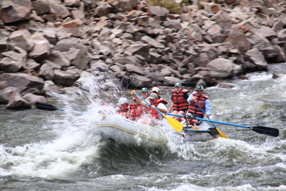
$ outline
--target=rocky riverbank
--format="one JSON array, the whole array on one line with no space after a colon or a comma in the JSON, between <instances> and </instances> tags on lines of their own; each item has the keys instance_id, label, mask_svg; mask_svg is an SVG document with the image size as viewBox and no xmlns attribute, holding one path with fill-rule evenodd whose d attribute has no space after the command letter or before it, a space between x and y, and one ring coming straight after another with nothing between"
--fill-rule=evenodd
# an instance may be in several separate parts
<instances>
[{"instance_id":1,"label":"rocky riverbank","mask_svg":"<svg viewBox=\"0 0 286 191\"><path fill-rule=\"evenodd\" d=\"M159 1L161 6L151 6L157 1L131 0L110 0L106 1L86 0L0 0L0 69L1 73L0 90L0 104L6 104L10 109L31 107L31 103L38 101L45 102L46 91L65 91L67 87L81 87L82 81L90 75L100 82L102 91L123 86L130 88L138 88L164 85L172 86L177 82L181 82L186 86L194 86L199 83L208 86L216 85L219 80L242 75L248 72L267 70L267 63L278 63L286 61L286 4L284 0L232 0L198 1L188 2L177 0L172 5L176 10L166 6L165 1Z\"/></svg>"}]
</instances>

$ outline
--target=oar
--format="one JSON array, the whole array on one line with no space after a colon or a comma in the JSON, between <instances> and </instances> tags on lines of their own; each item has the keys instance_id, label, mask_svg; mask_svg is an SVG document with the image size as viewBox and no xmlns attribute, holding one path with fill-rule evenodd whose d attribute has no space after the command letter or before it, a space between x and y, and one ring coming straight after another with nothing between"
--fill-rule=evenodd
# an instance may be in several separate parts
<instances>
[{"instance_id":1,"label":"oar","mask_svg":"<svg viewBox=\"0 0 286 191\"><path fill-rule=\"evenodd\" d=\"M49 111L60 110L60 111L64 111L66 110L62 108L58 108L52 105L45 103L40 102L36 102L35 104L36 108ZM85 112L79 111L75 111L75 112L83 114Z\"/></svg>"},{"instance_id":2,"label":"oar","mask_svg":"<svg viewBox=\"0 0 286 191\"><path fill-rule=\"evenodd\" d=\"M253 127L238 124L230 123L219 121L211 120L200 118L195 118L194 116L194 119L210 122L217 123L221 124L235 126L250 129L258 133L267 135L275 137L278 137L279 135L279 130L275 128L268 127L262 126L251 126ZM181 117L185 117L186 116L175 114L167 113L167 115L172 115Z\"/></svg>"},{"instance_id":3,"label":"oar","mask_svg":"<svg viewBox=\"0 0 286 191\"><path fill-rule=\"evenodd\" d=\"M154 109L162 115L162 116L166 118L169 123L177 132L181 132L183 128L183 124L180 123L180 122L173 118L168 117L161 112L156 108ZM134 91L134 92L137 96L151 107L151 104L144 99L140 96Z\"/></svg>"},{"instance_id":4,"label":"oar","mask_svg":"<svg viewBox=\"0 0 286 191\"><path fill-rule=\"evenodd\" d=\"M213 122L211 122L212 124L216 129L221 137L225 138L229 138L224 134L217 128ZM196 100L195 102L202 112L205 114L205 112L197 102ZM209 116L208 119L210 120Z\"/></svg>"}]
</instances>

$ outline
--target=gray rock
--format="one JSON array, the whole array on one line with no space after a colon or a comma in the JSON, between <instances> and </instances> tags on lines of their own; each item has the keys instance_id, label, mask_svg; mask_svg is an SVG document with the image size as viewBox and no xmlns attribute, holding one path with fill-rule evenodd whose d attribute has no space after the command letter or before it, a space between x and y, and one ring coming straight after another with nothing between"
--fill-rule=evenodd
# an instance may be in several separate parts
<instances>
[{"instance_id":1,"label":"gray rock","mask_svg":"<svg viewBox=\"0 0 286 191\"><path fill-rule=\"evenodd\" d=\"M35 10L38 15L42 15L50 12L50 7L48 3L47 4L46 0L39 0L35 1L32 1L32 6L34 10Z\"/></svg>"},{"instance_id":2,"label":"gray rock","mask_svg":"<svg viewBox=\"0 0 286 191\"><path fill-rule=\"evenodd\" d=\"M258 49L259 48L255 47L250 50L246 52L246 54L249 58L251 62L255 64L259 69L264 69L264 71L267 67L267 63L263 55Z\"/></svg>"},{"instance_id":3,"label":"gray rock","mask_svg":"<svg viewBox=\"0 0 286 191\"><path fill-rule=\"evenodd\" d=\"M80 76L77 72L70 70L66 71L56 70L54 72L54 76L53 80L55 83L56 84L64 86L68 86L68 87L73 85L75 81L77 81L78 80Z\"/></svg>"},{"instance_id":4,"label":"gray rock","mask_svg":"<svg viewBox=\"0 0 286 191\"><path fill-rule=\"evenodd\" d=\"M40 76L46 80L52 80L54 77L54 71L55 69L59 69L62 68L58 65L50 61L45 61L45 62L41 67L39 72L39 76Z\"/></svg>"},{"instance_id":5,"label":"gray rock","mask_svg":"<svg viewBox=\"0 0 286 191\"><path fill-rule=\"evenodd\" d=\"M30 109L31 107L30 103L23 98L18 91L14 91L9 98L9 101L6 107L8 109Z\"/></svg>"},{"instance_id":6,"label":"gray rock","mask_svg":"<svg viewBox=\"0 0 286 191\"><path fill-rule=\"evenodd\" d=\"M127 64L125 65L126 67L126 71L130 72L131 73L144 74L144 72L142 68L131 64Z\"/></svg>"},{"instance_id":7,"label":"gray rock","mask_svg":"<svg viewBox=\"0 0 286 191\"><path fill-rule=\"evenodd\" d=\"M133 75L130 77L131 83L132 86L136 88L140 88L145 87L150 85L148 84L150 84L152 80L151 79L144 76L142 76L134 74L135 75Z\"/></svg>"},{"instance_id":8,"label":"gray rock","mask_svg":"<svg viewBox=\"0 0 286 191\"><path fill-rule=\"evenodd\" d=\"M237 49L242 53L244 53L250 49L250 43L248 39L246 37L243 31L241 30L234 30L236 31L231 31L228 37L225 42L231 43L230 44L233 49Z\"/></svg>"},{"instance_id":9,"label":"gray rock","mask_svg":"<svg viewBox=\"0 0 286 191\"><path fill-rule=\"evenodd\" d=\"M154 39L150 37L145 35L145 36L142 37L141 40L146 43L156 48L164 48L165 46L159 42Z\"/></svg>"},{"instance_id":10,"label":"gray rock","mask_svg":"<svg viewBox=\"0 0 286 191\"><path fill-rule=\"evenodd\" d=\"M102 72L105 72L109 70L109 69L108 65L103 62L102 60L97 60L99 61L93 62L89 65L91 65L90 69L93 70L98 70Z\"/></svg>"},{"instance_id":11,"label":"gray rock","mask_svg":"<svg viewBox=\"0 0 286 191\"><path fill-rule=\"evenodd\" d=\"M134 44L132 45L131 45L125 49L125 52L126 54L131 56L132 55L138 54L144 56L142 57L147 57L149 56L149 52L150 46L146 44Z\"/></svg>"},{"instance_id":12,"label":"gray rock","mask_svg":"<svg viewBox=\"0 0 286 191\"><path fill-rule=\"evenodd\" d=\"M277 35L279 39L279 40L283 40L284 42L286 39L286 29L282 29L284 30L279 31Z\"/></svg>"},{"instance_id":13,"label":"gray rock","mask_svg":"<svg viewBox=\"0 0 286 191\"><path fill-rule=\"evenodd\" d=\"M6 56L4 58L0 60L0 69L6 72L17 72L25 66L26 58L27 60L27 55L25 51L19 48L15 51L2 52L2 56Z\"/></svg>"},{"instance_id":14,"label":"gray rock","mask_svg":"<svg viewBox=\"0 0 286 191\"><path fill-rule=\"evenodd\" d=\"M46 59L50 54L51 50L51 46L48 40L46 39L45 38L42 33L38 32L37 32L32 35L32 39L34 44L33 49L29 52L29 56L37 61L40 61Z\"/></svg>"},{"instance_id":15,"label":"gray rock","mask_svg":"<svg viewBox=\"0 0 286 191\"><path fill-rule=\"evenodd\" d=\"M60 66L67 67L65 66L70 66L70 62L66 56L65 55L65 54L59 51L54 50L50 53L52 54L48 57L48 60Z\"/></svg>"},{"instance_id":16,"label":"gray rock","mask_svg":"<svg viewBox=\"0 0 286 191\"><path fill-rule=\"evenodd\" d=\"M169 86L174 86L175 83L180 82L181 82L181 79L176 77L170 77L166 76L165 78L164 76L164 85Z\"/></svg>"},{"instance_id":17,"label":"gray rock","mask_svg":"<svg viewBox=\"0 0 286 191\"><path fill-rule=\"evenodd\" d=\"M218 78L222 78L223 79L232 76L235 70L236 73L239 67L240 68L242 67L235 64L230 60L228 60L223 58L219 58L214 60L213 60L206 65L206 68L210 68L209 72L208 72L210 77Z\"/></svg>"},{"instance_id":18,"label":"gray rock","mask_svg":"<svg viewBox=\"0 0 286 191\"><path fill-rule=\"evenodd\" d=\"M29 93L25 95L24 94L23 99L24 99L28 101L29 103L33 103L38 102L47 103L47 99L43 96L37 95L30 93Z\"/></svg>"},{"instance_id":19,"label":"gray rock","mask_svg":"<svg viewBox=\"0 0 286 191\"><path fill-rule=\"evenodd\" d=\"M32 36L30 32L26 29L22 29L14 32L9 36L10 43L23 49L24 50L29 51L33 48L34 44L31 39Z\"/></svg>"},{"instance_id":20,"label":"gray rock","mask_svg":"<svg viewBox=\"0 0 286 191\"><path fill-rule=\"evenodd\" d=\"M169 12L170 11L165 8L158 6L149 6L147 9L147 13L152 17L154 17L159 20L165 20L167 15Z\"/></svg>"},{"instance_id":21,"label":"gray rock","mask_svg":"<svg viewBox=\"0 0 286 191\"><path fill-rule=\"evenodd\" d=\"M2 76L2 80L7 81L7 84L8 86L17 88L19 91L20 92L35 92L39 94L42 93L44 84L44 81L40 78L26 74L22 73L4 73Z\"/></svg>"},{"instance_id":22,"label":"gray rock","mask_svg":"<svg viewBox=\"0 0 286 191\"><path fill-rule=\"evenodd\" d=\"M0 1L0 19L5 23L12 23L29 19L30 17L30 13L32 8L30 0L24 0L18 1L10 0Z\"/></svg>"},{"instance_id":23,"label":"gray rock","mask_svg":"<svg viewBox=\"0 0 286 191\"><path fill-rule=\"evenodd\" d=\"M68 9L62 4L59 1L55 0L46 0L45 2L49 4L51 14L52 13L57 14L61 16L61 18L65 18L71 15L70 14L70 13Z\"/></svg>"},{"instance_id":24,"label":"gray rock","mask_svg":"<svg viewBox=\"0 0 286 191\"><path fill-rule=\"evenodd\" d=\"M5 94L0 91L0 104L7 104L9 101L9 96Z\"/></svg>"}]
</instances>

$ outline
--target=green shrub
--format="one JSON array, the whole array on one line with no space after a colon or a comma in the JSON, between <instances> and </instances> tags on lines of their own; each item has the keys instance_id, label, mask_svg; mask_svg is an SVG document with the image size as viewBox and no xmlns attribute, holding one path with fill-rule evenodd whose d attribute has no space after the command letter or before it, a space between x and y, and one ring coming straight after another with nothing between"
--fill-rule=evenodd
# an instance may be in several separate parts
<instances>
[{"instance_id":1,"label":"green shrub","mask_svg":"<svg viewBox=\"0 0 286 191\"><path fill-rule=\"evenodd\" d=\"M163 7L169 10L171 14L172 13L182 13L182 9L180 4L175 3L174 0L149 0L148 5L149 6L158 6Z\"/></svg>"}]
</instances>

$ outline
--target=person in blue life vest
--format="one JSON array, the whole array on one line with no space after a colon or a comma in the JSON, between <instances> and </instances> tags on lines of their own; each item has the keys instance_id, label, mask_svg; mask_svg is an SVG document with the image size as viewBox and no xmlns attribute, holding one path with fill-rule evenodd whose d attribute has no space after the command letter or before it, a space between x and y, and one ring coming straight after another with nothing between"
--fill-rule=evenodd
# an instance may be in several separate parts
<instances>
[{"instance_id":1,"label":"person in blue life vest","mask_svg":"<svg viewBox=\"0 0 286 191\"><path fill-rule=\"evenodd\" d=\"M130 109L129 106L127 98L123 97L122 96L119 100L119 106L116 107L115 110L116 108L116 113L121 114L123 116L127 117Z\"/></svg>"},{"instance_id":2,"label":"person in blue life vest","mask_svg":"<svg viewBox=\"0 0 286 191\"><path fill-rule=\"evenodd\" d=\"M148 88L144 87L141 89L141 96L143 99L147 99L149 95L149 91Z\"/></svg>"},{"instance_id":3,"label":"person in blue life vest","mask_svg":"<svg viewBox=\"0 0 286 191\"><path fill-rule=\"evenodd\" d=\"M187 117L189 113L192 117L203 118L204 116L208 119L211 114L211 105L209 99L209 95L205 93L204 94L204 89L202 85L197 85L194 92L188 97L187 101L189 104L189 108L187 113ZM192 125L196 124L198 125L203 121L199 121L195 119L189 119L190 124Z\"/></svg>"},{"instance_id":4,"label":"person in blue life vest","mask_svg":"<svg viewBox=\"0 0 286 191\"><path fill-rule=\"evenodd\" d=\"M171 113L181 115L185 115L188 109L188 104L187 100L189 96L188 93L189 90L185 89L183 89L182 84L178 82L174 85L174 89L170 92L172 93L171 97L172 103L168 110L168 113ZM184 118L173 116L176 120L181 121L185 120Z\"/></svg>"}]
</instances>

